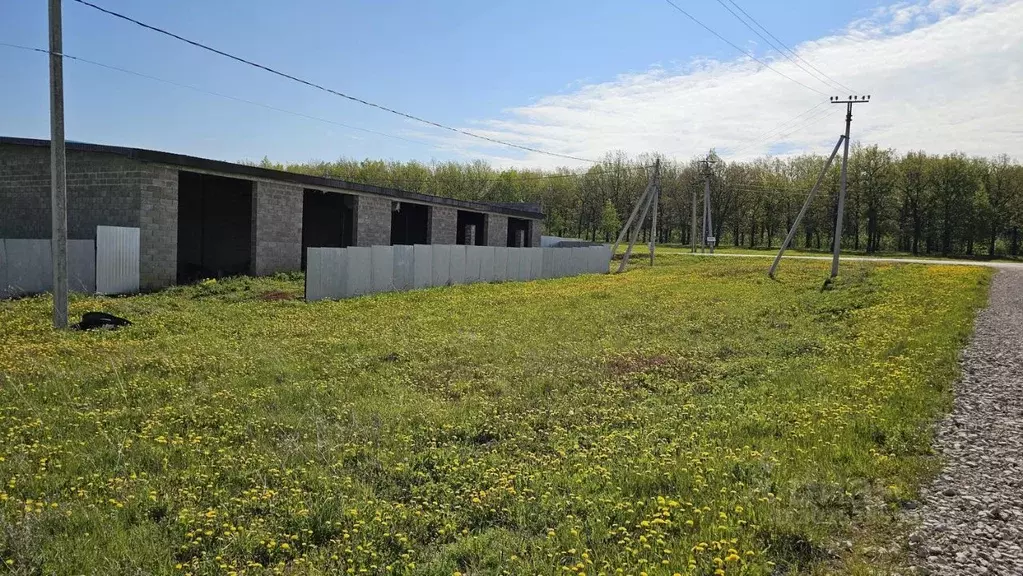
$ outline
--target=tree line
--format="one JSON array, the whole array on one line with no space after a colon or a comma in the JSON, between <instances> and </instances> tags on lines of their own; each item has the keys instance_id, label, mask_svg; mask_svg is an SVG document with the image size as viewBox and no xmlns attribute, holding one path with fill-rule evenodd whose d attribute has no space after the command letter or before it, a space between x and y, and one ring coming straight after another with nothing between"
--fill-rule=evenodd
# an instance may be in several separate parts
<instances>
[{"instance_id":1,"label":"tree line","mask_svg":"<svg viewBox=\"0 0 1023 576\"><path fill-rule=\"evenodd\" d=\"M850 150L843 247L869 252L904 252L916 254L1019 256L1023 237L1023 166L1005 155L994 158L971 158L962 154L930 155L923 152L898 153L881 147L856 145ZM632 157L620 151L607 154L601 162L582 172L563 168L552 170L496 169L484 161L432 163L345 159L284 165L264 158L262 166L466 200L537 203L545 211L545 234L612 242L647 184L656 155ZM827 159L820 154L726 162L710 152L715 162L706 176L697 158L686 162L661 158L658 230L650 231L649 218L642 235L645 242L653 232L661 243L690 244L693 198L701 215L705 176L710 178L714 237L720 245L773 248L781 244ZM832 164L793 241L794 247L815 250L831 249L842 161L840 155Z\"/></svg>"}]
</instances>

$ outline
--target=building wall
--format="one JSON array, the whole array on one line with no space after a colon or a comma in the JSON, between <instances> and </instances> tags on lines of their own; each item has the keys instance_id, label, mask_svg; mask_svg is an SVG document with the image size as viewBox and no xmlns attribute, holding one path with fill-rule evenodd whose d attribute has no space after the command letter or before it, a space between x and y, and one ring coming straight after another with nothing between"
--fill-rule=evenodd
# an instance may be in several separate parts
<instances>
[{"instance_id":1,"label":"building wall","mask_svg":"<svg viewBox=\"0 0 1023 576\"><path fill-rule=\"evenodd\" d=\"M453 208L437 206L431 206L429 220L429 240L430 244L448 244L452 245L456 244L457 238L457 209Z\"/></svg>"},{"instance_id":2,"label":"building wall","mask_svg":"<svg viewBox=\"0 0 1023 576\"><path fill-rule=\"evenodd\" d=\"M252 211L252 273L256 275L267 275L279 272L297 271L301 269L303 187L299 185L273 182L256 181L253 188Z\"/></svg>"},{"instance_id":3,"label":"building wall","mask_svg":"<svg viewBox=\"0 0 1023 576\"><path fill-rule=\"evenodd\" d=\"M356 197L355 212L356 227L355 232L355 246L390 245L391 233L391 210L392 202L391 198L360 195Z\"/></svg>"},{"instance_id":4,"label":"building wall","mask_svg":"<svg viewBox=\"0 0 1023 576\"><path fill-rule=\"evenodd\" d=\"M508 217L502 215L488 214L486 217L486 232L487 236L486 241L487 246L503 247L507 245L508 223Z\"/></svg>"},{"instance_id":5,"label":"building wall","mask_svg":"<svg viewBox=\"0 0 1023 576\"><path fill-rule=\"evenodd\" d=\"M140 202L139 185L142 164L137 161L112 154L69 150L66 159L68 234L69 239L96 239L96 225L127 226L138 227ZM48 147L0 145L0 214L0 238L15 238L38 239L51 237L50 151Z\"/></svg>"},{"instance_id":6,"label":"building wall","mask_svg":"<svg viewBox=\"0 0 1023 576\"><path fill-rule=\"evenodd\" d=\"M143 164L140 179L140 289L145 290L155 290L172 285L176 282L177 264L178 188L178 168L153 164Z\"/></svg>"},{"instance_id":7,"label":"building wall","mask_svg":"<svg viewBox=\"0 0 1023 576\"><path fill-rule=\"evenodd\" d=\"M530 236L531 238L530 247L541 247L541 238L543 230L542 220L530 220Z\"/></svg>"}]
</instances>

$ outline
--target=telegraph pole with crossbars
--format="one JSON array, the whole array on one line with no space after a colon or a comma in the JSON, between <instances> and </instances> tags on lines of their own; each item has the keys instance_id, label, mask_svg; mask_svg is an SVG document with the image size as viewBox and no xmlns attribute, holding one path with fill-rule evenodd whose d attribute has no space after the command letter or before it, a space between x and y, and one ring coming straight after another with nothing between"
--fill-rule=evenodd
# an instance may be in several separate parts
<instances>
[{"instance_id":1,"label":"telegraph pole with crossbars","mask_svg":"<svg viewBox=\"0 0 1023 576\"><path fill-rule=\"evenodd\" d=\"M834 104L846 104L847 108L843 158L841 169L841 177L836 219L836 225L833 243L833 258L831 272L831 279L837 277L839 269L840 248L843 230L843 219L847 185L847 169L849 149L849 141L852 117L853 105L869 103L870 95L865 96L849 96L844 101L838 97L831 97L830 102Z\"/></svg>"}]
</instances>

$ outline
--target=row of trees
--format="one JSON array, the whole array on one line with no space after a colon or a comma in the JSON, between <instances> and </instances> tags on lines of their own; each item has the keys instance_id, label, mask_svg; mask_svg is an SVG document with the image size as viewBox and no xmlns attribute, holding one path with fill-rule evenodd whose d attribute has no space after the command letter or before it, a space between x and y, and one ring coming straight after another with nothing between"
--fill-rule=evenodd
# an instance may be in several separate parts
<instances>
[{"instance_id":1,"label":"row of trees","mask_svg":"<svg viewBox=\"0 0 1023 576\"><path fill-rule=\"evenodd\" d=\"M843 246L869 252L890 251L997 256L1020 254L1023 231L1023 167L1006 156L988 159L952 154L937 156L914 151L903 155L875 146L854 146L850 154ZM612 241L647 183L654 156L631 157L617 151L584 172L506 169L498 171L484 161L431 163L340 160L289 165L263 160L264 166L466 200L539 203L547 215L545 225L548 234ZM784 238L826 160L819 154L738 162L716 161L710 175L714 234L720 244L754 247L776 247ZM689 244L691 209L695 197L701 215L704 177L697 158L684 163L662 159L660 215L656 234L660 242ZM797 248L830 249L840 178L840 156L826 175L816 200L810 207L794 242ZM651 234L648 222L644 240Z\"/></svg>"}]
</instances>

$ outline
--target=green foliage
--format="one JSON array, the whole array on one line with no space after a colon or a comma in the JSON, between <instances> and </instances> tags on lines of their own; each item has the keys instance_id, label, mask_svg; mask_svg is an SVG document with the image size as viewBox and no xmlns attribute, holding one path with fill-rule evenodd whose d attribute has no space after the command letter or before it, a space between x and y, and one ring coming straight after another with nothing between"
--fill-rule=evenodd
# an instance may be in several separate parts
<instances>
[{"instance_id":1,"label":"green foliage","mask_svg":"<svg viewBox=\"0 0 1023 576\"><path fill-rule=\"evenodd\" d=\"M50 299L39 297L0 303L0 563L10 574L615 574L761 575L835 570L835 541L888 528L883 512L912 497L931 467L928 425L949 406L958 350L969 333L974 311L984 302L989 273L984 269L848 264L834 290L819 290L828 263L788 261L779 282L766 280L762 261L686 260L668 255L657 268L636 267L627 274L508 284L482 284L311 304L289 299L303 290L300 277L227 279L130 298L74 297L72 315L99 308L132 319L136 325L113 332L54 332L49 327Z\"/></svg>"}]
</instances>

